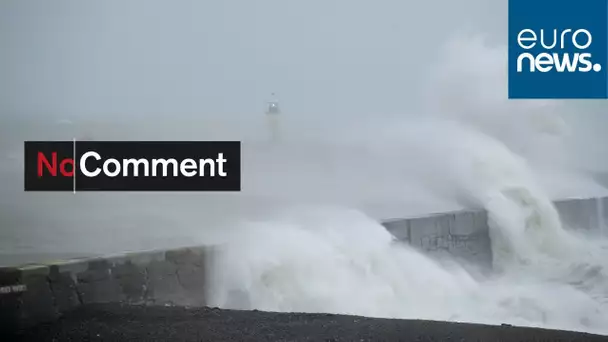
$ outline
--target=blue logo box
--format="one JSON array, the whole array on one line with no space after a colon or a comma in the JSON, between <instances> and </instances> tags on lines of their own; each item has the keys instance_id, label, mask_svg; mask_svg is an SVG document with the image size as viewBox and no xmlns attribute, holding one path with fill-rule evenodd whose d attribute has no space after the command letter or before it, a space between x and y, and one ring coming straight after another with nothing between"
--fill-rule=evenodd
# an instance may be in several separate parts
<instances>
[{"instance_id":1,"label":"blue logo box","mask_svg":"<svg viewBox=\"0 0 608 342\"><path fill-rule=\"evenodd\" d=\"M581 0L575 1L553 0L509 0L508 17L508 97L513 99L608 99L608 0Z\"/></svg>"}]
</instances>

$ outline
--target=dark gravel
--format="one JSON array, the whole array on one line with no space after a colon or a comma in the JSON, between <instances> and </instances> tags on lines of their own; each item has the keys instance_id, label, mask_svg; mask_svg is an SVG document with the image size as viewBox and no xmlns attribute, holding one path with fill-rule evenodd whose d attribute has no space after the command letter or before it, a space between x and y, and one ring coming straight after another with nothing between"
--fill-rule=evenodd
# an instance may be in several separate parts
<instances>
[{"instance_id":1,"label":"dark gravel","mask_svg":"<svg viewBox=\"0 0 608 342\"><path fill-rule=\"evenodd\" d=\"M73 341L77 342L92 341L292 341L501 341L586 341L608 341L608 336L602 336L572 332L505 326L495 326L415 320L374 319L361 317L325 314L280 313L253 311L240 311L203 308L129 306L110 304L85 306L54 323L37 326L19 335L0 339L0 341Z\"/></svg>"}]
</instances>

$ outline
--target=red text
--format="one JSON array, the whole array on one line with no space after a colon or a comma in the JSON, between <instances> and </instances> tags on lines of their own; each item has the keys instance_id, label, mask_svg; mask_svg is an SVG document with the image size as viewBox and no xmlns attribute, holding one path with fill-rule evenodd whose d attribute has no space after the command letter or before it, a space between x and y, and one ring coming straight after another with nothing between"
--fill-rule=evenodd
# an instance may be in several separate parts
<instances>
[{"instance_id":1,"label":"red text","mask_svg":"<svg viewBox=\"0 0 608 342\"><path fill-rule=\"evenodd\" d=\"M58 166L57 159L57 152L52 152L51 159L51 163L47 158L42 152L38 152L37 167L38 177L42 177L44 173L44 167L51 175L55 177L58 175L58 171L62 176L67 177L73 177L74 173L74 160L71 158L62 159ZM69 171L66 169L69 164L71 167Z\"/></svg>"}]
</instances>

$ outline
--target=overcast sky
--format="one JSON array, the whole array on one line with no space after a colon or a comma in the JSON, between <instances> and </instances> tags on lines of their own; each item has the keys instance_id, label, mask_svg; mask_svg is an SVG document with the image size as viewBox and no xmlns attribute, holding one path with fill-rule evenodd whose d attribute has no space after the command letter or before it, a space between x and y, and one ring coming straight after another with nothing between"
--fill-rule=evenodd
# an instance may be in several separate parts
<instances>
[{"instance_id":1,"label":"overcast sky","mask_svg":"<svg viewBox=\"0 0 608 342\"><path fill-rule=\"evenodd\" d=\"M335 113L393 113L405 110L427 62L436 53L435 49L452 32L462 29L470 29L503 39L502 31L506 26L506 4L493 4L480 0L455 1L361 0L200 0L163 1L159 0L1 0L0 6L0 112L4 115L64 115L68 117L84 115L245 115L261 111L271 92L276 92L284 107L292 112L310 115L321 107Z\"/></svg>"}]
</instances>

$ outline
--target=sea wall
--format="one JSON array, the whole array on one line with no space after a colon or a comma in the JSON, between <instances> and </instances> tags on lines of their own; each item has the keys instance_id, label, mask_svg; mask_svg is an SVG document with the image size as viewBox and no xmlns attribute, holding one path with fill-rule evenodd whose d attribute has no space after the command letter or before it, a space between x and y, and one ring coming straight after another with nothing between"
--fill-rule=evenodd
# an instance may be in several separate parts
<instances>
[{"instance_id":1,"label":"sea wall","mask_svg":"<svg viewBox=\"0 0 608 342\"><path fill-rule=\"evenodd\" d=\"M6 268L0 268L0 331L20 329L41 322L52 321L64 313L84 304L113 302L147 304L205 305L205 279L206 271L215 253L216 247L209 246L162 251L150 251L89 259L80 259L61 261L45 264L37 264Z\"/></svg>"},{"instance_id":2,"label":"sea wall","mask_svg":"<svg viewBox=\"0 0 608 342\"><path fill-rule=\"evenodd\" d=\"M608 211L604 208L608 208L608 197L602 198L574 198L561 200L554 202L559 213L563 225L566 229L591 231L597 233L606 233L606 222L608 222Z\"/></svg>"},{"instance_id":3,"label":"sea wall","mask_svg":"<svg viewBox=\"0 0 608 342\"><path fill-rule=\"evenodd\" d=\"M448 254L457 258L485 269L491 268L492 260L491 246L487 222L487 213L482 210L466 210L453 212L433 214L427 216L388 220L382 223L398 240L407 242L415 248L425 252L435 254Z\"/></svg>"},{"instance_id":4,"label":"sea wall","mask_svg":"<svg viewBox=\"0 0 608 342\"><path fill-rule=\"evenodd\" d=\"M486 210L464 210L452 212L428 215L421 217L416 217L385 220L383 224L397 239L408 242L414 247L427 253L440 255L447 254L487 270L492 268L492 253L487 220L488 216ZM565 229L585 230L593 234L608 236L608 197L601 198L574 198L559 200L554 202Z\"/></svg>"},{"instance_id":5,"label":"sea wall","mask_svg":"<svg viewBox=\"0 0 608 342\"><path fill-rule=\"evenodd\" d=\"M98 303L134 303L138 304L202 306L206 304L207 271L220 251L219 246L200 246L173 250L137 252L99 258L78 259L0 268L0 330L12 330L55 319L80 305ZM448 255L488 270L492 268L492 254L487 222L487 212L483 210L464 210L455 212L431 214L426 216L386 220L382 223L396 238L426 253L433 255ZM554 202L566 227L573 229L583 229L607 235L605 223L608 219L608 198L588 199L566 199Z\"/></svg>"}]
</instances>

